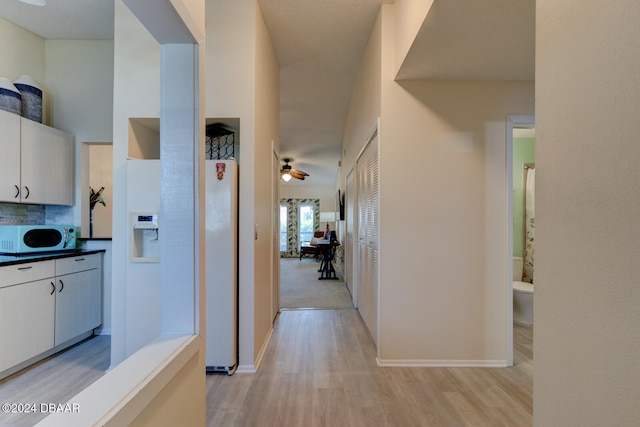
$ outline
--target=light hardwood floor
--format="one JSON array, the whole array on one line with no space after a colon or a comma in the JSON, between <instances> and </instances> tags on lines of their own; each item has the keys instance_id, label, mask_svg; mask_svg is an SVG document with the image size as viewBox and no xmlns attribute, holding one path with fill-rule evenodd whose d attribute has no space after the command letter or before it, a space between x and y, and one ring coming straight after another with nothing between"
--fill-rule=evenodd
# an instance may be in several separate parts
<instances>
[{"instance_id":1,"label":"light hardwood floor","mask_svg":"<svg viewBox=\"0 0 640 427\"><path fill-rule=\"evenodd\" d=\"M79 392L103 375L110 366L110 336L94 336L58 354L43 360L0 381L0 403L19 404L36 404L37 411L33 413L8 413L0 412L0 426L32 426L49 414L39 412L39 404L64 404Z\"/></svg>"},{"instance_id":2,"label":"light hardwood floor","mask_svg":"<svg viewBox=\"0 0 640 427\"><path fill-rule=\"evenodd\" d=\"M256 375L207 375L207 426L474 426L532 426L532 420L533 328L514 325L514 368L380 368L376 366L373 342L356 309L300 310L283 311L278 318L260 370ZM99 336L86 341L55 357L47 359L0 382L0 403L64 403L102 375L109 368L110 341L108 336ZM12 415L0 413L0 425L32 426L47 414Z\"/></svg>"},{"instance_id":3,"label":"light hardwood floor","mask_svg":"<svg viewBox=\"0 0 640 427\"><path fill-rule=\"evenodd\" d=\"M532 426L532 328L514 325L514 368L380 368L376 366L374 344L356 309L337 310L295 310L282 312L278 319L261 368L256 375L236 374L232 376L213 375L207 377L207 426L510 426Z\"/></svg>"}]
</instances>

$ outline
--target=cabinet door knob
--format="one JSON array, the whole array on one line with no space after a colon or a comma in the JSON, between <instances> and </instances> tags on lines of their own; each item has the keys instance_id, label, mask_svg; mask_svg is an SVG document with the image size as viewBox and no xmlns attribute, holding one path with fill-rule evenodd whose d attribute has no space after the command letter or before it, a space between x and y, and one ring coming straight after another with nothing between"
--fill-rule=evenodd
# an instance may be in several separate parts
<instances>
[{"instance_id":1,"label":"cabinet door knob","mask_svg":"<svg viewBox=\"0 0 640 427\"><path fill-rule=\"evenodd\" d=\"M51 289L50 295L53 295L55 291L55 286L53 282L50 282L50 283L52 287L52 291Z\"/></svg>"},{"instance_id":2,"label":"cabinet door knob","mask_svg":"<svg viewBox=\"0 0 640 427\"><path fill-rule=\"evenodd\" d=\"M25 188L27 193L25 197L26 200L29 197L30 191L28 187L26 185Z\"/></svg>"},{"instance_id":3,"label":"cabinet door knob","mask_svg":"<svg viewBox=\"0 0 640 427\"><path fill-rule=\"evenodd\" d=\"M18 198L20 194L20 188L16 185L14 183L14 187L16 188L16 196L15 194L14 198Z\"/></svg>"},{"instance_id":4,"label":"cabinet door knob","mask_svg":"<svg viewBox=\"0 0 640 427\"><path fill-rule=\"evenodd\" d=\"M64 287L64 284L62 280L59 280L59 281L61 285L61 286L58 292L60 293L60 291L61 293Z\"/></svg>"}]
</instances>

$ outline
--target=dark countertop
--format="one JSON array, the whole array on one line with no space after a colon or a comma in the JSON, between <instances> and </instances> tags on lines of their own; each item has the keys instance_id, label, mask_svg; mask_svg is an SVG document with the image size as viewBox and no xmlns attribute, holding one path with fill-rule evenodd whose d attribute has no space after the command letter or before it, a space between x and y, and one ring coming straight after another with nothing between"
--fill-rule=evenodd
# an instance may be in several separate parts
<instances>
[{"instance_id":1,"label":"dark countertop","mask_svg":"<svg viewBox=\"0 0 640 427\"><path fill-rule=\"evenodd\" d=\"M75 249L77 250L66 251L46 252L23 255L0 254L0 267L3 266L15 265L37 261L42 261L69 257L73 257L81 255L86 255L104 252L106 251L103 249L91 250Z\"/></svg>"}]
</instances>

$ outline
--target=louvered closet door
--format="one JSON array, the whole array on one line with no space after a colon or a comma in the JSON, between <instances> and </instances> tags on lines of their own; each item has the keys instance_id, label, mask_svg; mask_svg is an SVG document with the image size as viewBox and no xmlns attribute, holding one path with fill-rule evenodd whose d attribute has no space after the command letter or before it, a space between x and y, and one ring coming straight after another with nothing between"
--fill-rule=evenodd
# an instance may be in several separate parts
<instances>
[{"instance_id":1,"label":"louvered closet door","mask_svg":"<svg viewBox=\"0 0 640 427\"><path fill-rule=\"evenodd\" d=\"M355 180L353 171L348 174L346 181L345 200L345 224L346 228L344 250L345 281L352 296L353 303L355 307L358 307L357 302L357 296L355 292L353 270L354 272L354 226L355 219L354 215L355 209L355 200L354 196L355 190L354 182Z\"/></svg>"},{"instance_id":2,"label":"louvered closet door","mask_svg":"<svg viewBox=\"0 0 640 427\"><path fill-rule=\"evenodd\" d=\"M377 346L378 304L378 138L376 133L357 162L358 190L357 194L358 200L357 208L358 212L358 259L359 263L358 274L358 306L362 317Z\"/></svg>"}]
</instances>

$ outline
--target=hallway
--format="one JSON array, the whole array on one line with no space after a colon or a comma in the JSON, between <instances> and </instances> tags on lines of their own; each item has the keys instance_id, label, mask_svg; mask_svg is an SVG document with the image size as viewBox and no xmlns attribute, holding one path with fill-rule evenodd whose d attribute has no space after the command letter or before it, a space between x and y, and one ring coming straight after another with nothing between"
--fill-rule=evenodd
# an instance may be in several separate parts
<instances>
[{"instance_id":1,"label":"hallway","mask_svg":"<svg viewBox=\"0 0 640 427\"><path fill-rule=\"evenodd\" d=\"M337 310L301 310L283 311L275 323L274 332L258 373L254 375L236 374L232 376L212 375L207 377L207 426L213 426L457 426L532 426L532 328L514 325L514 368L377 368L373 342L356 309Z\"/></svg>"}]
</instances>

